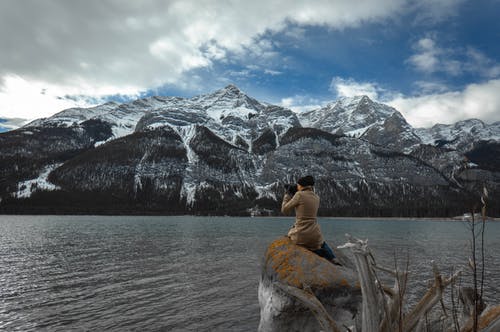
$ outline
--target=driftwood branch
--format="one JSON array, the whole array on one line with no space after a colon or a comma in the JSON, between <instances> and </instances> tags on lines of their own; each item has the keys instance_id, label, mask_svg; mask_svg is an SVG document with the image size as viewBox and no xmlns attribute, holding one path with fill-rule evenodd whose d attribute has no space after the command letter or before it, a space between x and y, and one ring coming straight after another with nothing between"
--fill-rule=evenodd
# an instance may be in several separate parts
<instances>
[{"instance_id":1,"label":"driftwood branch","mask_svg":"<svg viewBox=\"0 0 500 332\"><path fill-rule=\"evenodd\" d=\"M449 278L443 279L434 261L432 261L432 264L434 276L434 283L415 306L411 312L406 315L403 324L403 331L412 331L417 325L420 320L424 318L427 313L442 299L443 290L457 278L461 273L461 271L459 271Z\"/></svg>"},{"instance_id":2,"label":"driftwood branch","mask_svg":"<svg viewBox=\"0 0 500 332\"><path fill-rule=\"evenodd\" d=\"M355 258L355 264L358 271L363 297L362 312L362 331L379 331L383 332L402 331L407 332L414 331L417 326L426 316L429 312L442 298L444 288L450 284L460 275L460 271L449 278L443 278L434 262L432 262L434 277L434 282L431 287L413 309L402 318L402 293L406 287L407 277L407 271L391 270L376 266L373 262L369 262L368 257L371 256L367 246L367 241L356 239L347 234L348 243L338 248L350 248ZM382 286L376 275L375 268L395 276L395 283L392 289ZM377 287L381 291L377 293Z\"/></svg>"},{"instance_id":3,"label":"driftwood branch","mask_svg":"<svg viewBox=\"0 0 500 332\"><path fill-rule=\"evenodd\" d=\"M309 309L310 309L318 321L323 331L332 332L340 332L340 331L335 322L318 299L316 298L314 294L295 287L283 284L284 283L276 282L273 284L282 291L298 300Z\"/></svg>"},{"instance_id":4,"label":"driftwood branch","mask_svg":"<svg viewBox=\"0 0 500 332\"><path fill-rule=\"evenodd\" d=\"M377 286L376 279L372 269L372 265L369 263L368 258L370 255L367 245L367 240L356 239L347 234L348 242L338 248L350 248L354 255L355 265L357 269L363 297L362 304L362 331L378 331L382 321L383 313L387 309Z\"/></svg>"}]
</instances>

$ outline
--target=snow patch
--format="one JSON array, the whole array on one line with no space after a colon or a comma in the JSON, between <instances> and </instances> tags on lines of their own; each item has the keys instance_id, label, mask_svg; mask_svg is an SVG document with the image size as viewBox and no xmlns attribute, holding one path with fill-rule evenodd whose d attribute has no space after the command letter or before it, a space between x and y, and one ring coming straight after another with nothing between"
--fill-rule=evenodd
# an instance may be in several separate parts
<instances>
[{"instance_id":1,"label":"snow patch","mask_svg":"<svg viewBox=\"0 0 500 332\"><path fill-rule=\"evenodd\" d=\"M50 173L55 169L62 165L62 162L57 164L49 165L45 167L37 178L24 181L18 183L18 188L17 192L13 193L13 196L17 198L29 198L33 192L38 191L51 191L61 189L57 186L48 181L48 177Z\"/></svg>"},{"instance_id":2,"label":"snow patch","mask_svg":"<svg viewBox=\"0 0 500 332\"><path fill-rule=\"evenodd\" d=\"M108 141L98 141L94 143L94 147L97 147L106 143Z\"/></svg>"},{"instance_id":3,"label":"snow patch","mask_svg":"<svg viewBox=\"0 0 500 332\"><path fill-rule=\"evenodd\" d=\"M187 181L183 181L183 182L180 194L181 198L186 198L186 205L188 206L192 206L195 200L195 196L197 188L197 186L193 183L188 183Z\"/></svg>"},{"instance_id":4,"label":"snow patch","mask_svg":"<svg viewBox=\"0 0 500 332\"><path fill-rule=\"evenodd\" d=\"M255 185L255 191L256 191L258 195L257 199L262 198L273 198L271 199L277 200L277 199L276 195L272 189L274 187L277 185L277 181L267 185Z\"/></svg>"},{"instance_id":5,"label":"snow patch","mask_svg":"<svg viewBox=\"0 0 500 332\"><path fill-rule=\"evenodd\" d=\"M137 193L137 191L142 189L141 170L143 167L144 161L148 158L149 154L147 150L146 150L143 156L139 162L136 166L134 178L134 192Z\"/></svg>"},{"instance_id":6,"label":"snow patch","mask_svg":"<svg viewBox=\"0 0 500 332\"><path fill-rule=\"evenodd\" d=\"M357 129L349 131L348 131L345 133L347 136L358 137L362 136L366 131L374 125L375 124L370 124L370 125Z\"/></svg>"},{"instance_id":7,"label":"snow patch","mask_svg":"<svg viewBox=\"0 0 500 332\"><path fill-rule=\"evenodd\" d=\"M188 163L189 165L193 165L194 163L198 161L198 157L195 152L191 149L190 144L191 140L192 140L196 133L196 125L193 125L189 126L175 127L174 129L179 135L182 139L187 153Z\"/></svg>"},{"instance_id":8,"label":"snow patch","mask_svg":"<svg viewBox=\"0 0 500 332\"><path fill-rule=\"evenodd\" d=\"M183 182L180 194L181 198L186 198L186 205L188 206L192 206L195 201L195 196L196 192L200 189L207 188L211 187L211 186L208 182L204 181L198 184L198 185L193 182L186 181L186 178Z\"/></svg>"}]
</instances>

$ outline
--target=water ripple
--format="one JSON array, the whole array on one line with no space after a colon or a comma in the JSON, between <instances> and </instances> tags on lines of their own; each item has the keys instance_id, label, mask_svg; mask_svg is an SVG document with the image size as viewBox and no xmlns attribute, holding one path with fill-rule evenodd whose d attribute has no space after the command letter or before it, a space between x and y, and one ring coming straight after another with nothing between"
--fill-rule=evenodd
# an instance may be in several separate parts
<instances>
[{"instance_id":1,"label":"water ripple","mask_svg":"<svg viewBox=\"0 0 500 332\"><path fill-rule=\"evenodd\" d=\"M270 241L286 232L292 219L281 218L117 217L66 216L0 216L0 281L2 288L0 295L0 329L31 331L141 330L184 331L247 331L256 329L259 319L257 292L262 255ZM383 264L393 266L395 254L399 262L403 263L407 252L410 257L410 270L413 276L409 297L414 301L425 289L425 280L432 278L428 262L435 259L445 272L463 266L468 256L468 235L466 227L456 223L402 222L322 219L322 228L330 243L342 244L344 232L369 238L372 249ZM496 300L499 296L500 261L500 224L491 224L488 229L486 259L489 269L485 272L488 283L486 298Z\"/></svg>"}]
</instances>

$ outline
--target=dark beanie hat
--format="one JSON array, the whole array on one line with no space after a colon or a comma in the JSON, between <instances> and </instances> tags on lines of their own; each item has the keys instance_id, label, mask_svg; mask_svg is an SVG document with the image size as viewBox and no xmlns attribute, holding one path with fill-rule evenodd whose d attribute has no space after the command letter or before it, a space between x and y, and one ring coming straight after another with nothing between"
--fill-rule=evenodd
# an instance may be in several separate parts
<instances>
[{"instance_id":1,"label":"dark beanie hat","mask_svg":"<svg viewBox=\"0 0 500 332\"><path fill-rule=\"evenodd\" d=\"M308 175L306 176L301 178L296 182L300 185L304 187L307 186L314 186L314 178L312 176Z\"/></svg>"}]
</instances>

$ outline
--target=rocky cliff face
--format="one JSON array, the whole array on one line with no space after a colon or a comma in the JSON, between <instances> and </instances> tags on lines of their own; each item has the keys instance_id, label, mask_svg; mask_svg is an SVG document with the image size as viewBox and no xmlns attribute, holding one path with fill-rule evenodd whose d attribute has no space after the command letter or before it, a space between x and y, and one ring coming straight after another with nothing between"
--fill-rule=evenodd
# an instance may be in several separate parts
<instances>
[{"instance_id":1,"label":"rocky cliff face","mask_svg":"<svg viewBox=\"0 0 500 332\"><path fill-rule=\"evenodd\" d=\"M396 109L371 101L367 96L341 100L318 110L298 115L290 110L258 101L246 95L235 86L231 85L214 93L191 98L151 97L124 104L110 103L88 109L68 109L49 118L37 120L20 129L0 134L0 159L2 179L0 183L0 212L99 213L176 213L232 215L277 214L284 184L296 181L299 176L312 173L317 179L316 189L322 199L321 214L367 216L449 216L464 213L464 206L474 200L471 194L480 190L471 186L487 186L493 201L490 207L492 214L500 214L499 202L500 163L497 159L500 133L498 124L487 125L476 119L448 126L440 125L426 130L412 128Z\"/></svg>"},{"instance_id":2,"label":"rocky cliff face","mask_svg":"<svg viewBox=\"0 0 500 332\"><path fill-rule=\"evenodd\" d=\"M421 143L421 139L415 132L412 127L408 124L404 118L399 112L395 111L382 122L380 123L376 123L368 128L362 135L361 137L375 144L377 144L396 151L401 151L408 152Z\"/></svg>"}]
</instances>

